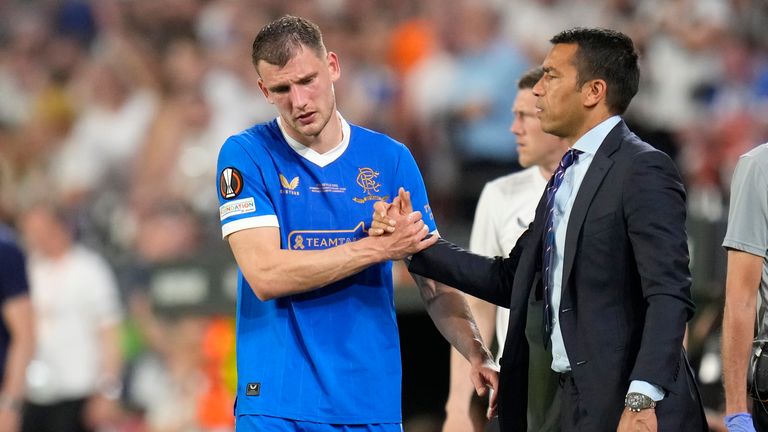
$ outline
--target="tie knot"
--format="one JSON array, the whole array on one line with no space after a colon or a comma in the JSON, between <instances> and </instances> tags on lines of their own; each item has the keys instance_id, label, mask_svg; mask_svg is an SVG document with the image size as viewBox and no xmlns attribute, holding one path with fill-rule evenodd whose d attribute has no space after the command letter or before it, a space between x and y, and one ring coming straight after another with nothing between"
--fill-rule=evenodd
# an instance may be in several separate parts
<instances>
[{"instance_id":1,"label":"tie knot","mask_svg":"<svg viewBox=\"0 0 768 432\"><path fill-rule=\"evenodd\" d=\"M564 155L561 161L561 166L563 170L568 168L570 166L577 160L579 155L583 153L582 151L575 149L569 149Z\"/></svg>"}]
</instances>

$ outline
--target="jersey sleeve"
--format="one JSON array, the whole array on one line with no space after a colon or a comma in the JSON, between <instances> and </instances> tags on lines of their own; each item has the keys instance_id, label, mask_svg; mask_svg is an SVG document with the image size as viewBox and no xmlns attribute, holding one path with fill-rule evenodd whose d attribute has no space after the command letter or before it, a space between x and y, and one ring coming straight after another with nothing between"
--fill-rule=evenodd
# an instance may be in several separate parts
<instances>
[{"instance_id":1,"label":"jersey sleeve","mask_svg":"<svg viewBox=\"0 0 768 432\"><path fill-rule=\"evenodd\" d=\"M413 209L421 212L424 222L432 233L437 232L437 227L429 202L425 185L419 169L410 151L403 145L396 177L398 182L405 190L410 192Z\"/></svg>"},{"instance_id":2,"label":"jersey sleeve","mask_svg":"<svg viewBox=\"0 0 768 432\"><path fill-rule=\"evenodd\" d=\"M760 167L760 160L755 158L742 157L737 166L732 179L730 204L727 231L723 243L724 247L741 251L765 258L768 257L768 179L764 167Z\"/></svg>"},{"instance_id":3,"label":"jersey sleeve","mask_svg":"<svg viewBox=\"0 0 768 432\"><path fill-rule=\"evenodd\" d=\"M274 206L269 196L262 172L257 159L250 154L245 148L241 137L231 137L225 143L220 150L217 167L217 193L220 206L219 210L223 239L235 232L245 229L270 226L275 227L279 226Z\"/></svg>"},{"instance_id":4,"label":"jersey sleeve","mask_svg":"<svg viewBox=\"0 0 768 432\"><path fill-rule=\"evenodd\" d=\"M0 306L9 299L18 295L25 294L28 292L28 283L26 266L24 256L20 249L14 243L2 242L0 245L0 262L4 263L0 267Z\"/></svg>"}]
</instances>

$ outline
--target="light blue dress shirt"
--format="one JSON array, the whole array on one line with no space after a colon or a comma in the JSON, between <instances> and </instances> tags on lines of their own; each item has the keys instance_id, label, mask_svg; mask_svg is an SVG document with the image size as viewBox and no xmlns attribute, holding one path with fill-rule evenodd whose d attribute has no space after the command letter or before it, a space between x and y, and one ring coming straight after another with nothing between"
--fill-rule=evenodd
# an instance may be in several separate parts
<instances>
[{"instance_id":1,"label":"light blue dress shirt","mask_svg":"<svg viewBox=\"0 0 768 432\"><path fill-rule=\"evenodd\" d=\"M566 372L572 369L567 355L559 322L559 312L562 287L565 240L570 213L580 186L593 159L595 154L608 134L622 119L618 116L612 116L597 125L576 141L572 148L582 152L575 163L565 171L563 182L556 192L554 204L553 226L555 231L555 251L552 264L553 277L551 279L552 286L550 291L552 295L551 303L553 312L552 332L551 336L553 360L552 369L557 372ZM657 401L663 399L664 391L659 387L643 381L632 381L629 388L629 392L638 392L646 395Z\"/></svg>"}]
</instances>

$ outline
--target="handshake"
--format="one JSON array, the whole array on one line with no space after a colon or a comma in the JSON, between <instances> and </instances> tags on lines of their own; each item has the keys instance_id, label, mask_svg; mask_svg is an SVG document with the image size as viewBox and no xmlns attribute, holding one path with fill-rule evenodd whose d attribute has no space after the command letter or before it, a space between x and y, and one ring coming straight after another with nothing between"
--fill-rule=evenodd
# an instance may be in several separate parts
<instances>
[{"instance_id":1,"label":"handshake","mask_svg":"<svg viewBox=\"0 0 768 432\"><path fill-rule=\"evenodd\" d=\"M406 191L401 187L392 202L379 201L374 204L374 212L371 226L368 231L369 236L376 238L380 241L382 246L387 248L389 260L394 260L404 259L429 247L436 243L438 239L438 235L429 235L429 227L423 222L421 211L414 211L409 192Z\"/></svg>"}]
</instances>

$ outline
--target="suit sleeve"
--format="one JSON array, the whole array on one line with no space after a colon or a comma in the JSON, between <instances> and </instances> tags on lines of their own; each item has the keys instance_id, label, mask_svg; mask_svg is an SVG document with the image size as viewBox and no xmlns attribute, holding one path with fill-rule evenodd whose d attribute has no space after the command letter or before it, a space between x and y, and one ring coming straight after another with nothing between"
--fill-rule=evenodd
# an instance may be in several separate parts
<instances>
[{"instance_id":1,"label":"suit sleeve","mask_svg":"<svg viewBox=\"0 0 768 432\"><path fill-rule=\"evenodd\" d=\"M687 320L691 318L694 308L690 293L691 279L689 269L689 260L685 222L686 218L685 192L678 173L671 160L663 152L651 151L637 155L633 163L633 171L626 179L624 186L624 205L628 234L634 254L642 288L642 294L646 303L645 320L641 343L630 379L647 381L669 390L675 379Z\"/></svg>"},{"instance_id":2,"label":"suit sleeve","mask_svg":"<svg viewBox=\"0 0 768 432\"><path fill-rule=\"evenodd\" d=\"M445 240L441 239L433 246L413 256L409 267L409 271L456 288L464 292L496 305L509 308L514 277L519 259L530 231L526 231L518 241L515 247L507 258L498 257L492 258L475 254L465 250Z\"/></svg>"}]
</instances>

